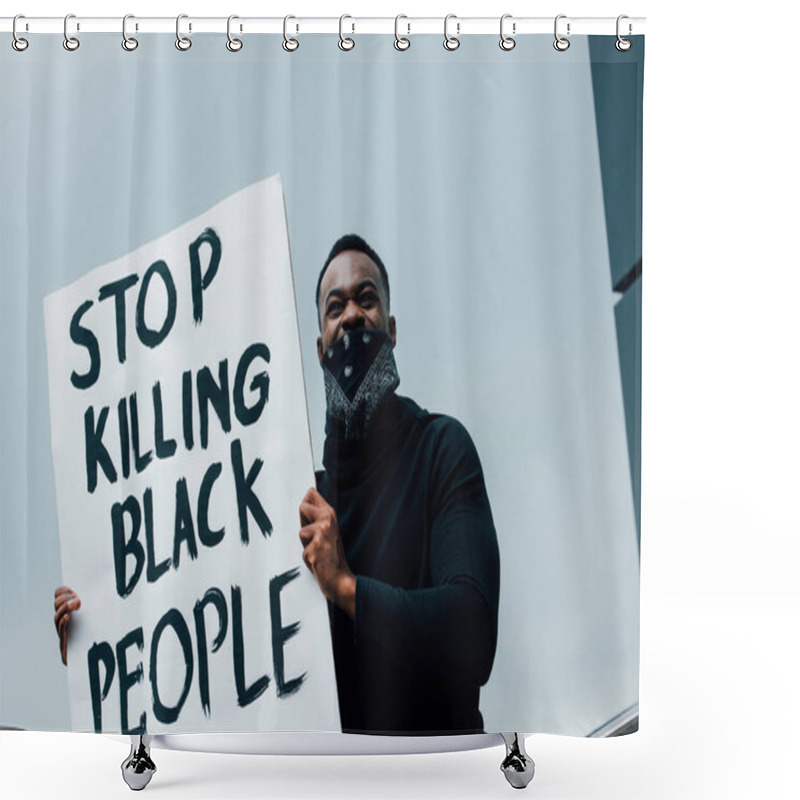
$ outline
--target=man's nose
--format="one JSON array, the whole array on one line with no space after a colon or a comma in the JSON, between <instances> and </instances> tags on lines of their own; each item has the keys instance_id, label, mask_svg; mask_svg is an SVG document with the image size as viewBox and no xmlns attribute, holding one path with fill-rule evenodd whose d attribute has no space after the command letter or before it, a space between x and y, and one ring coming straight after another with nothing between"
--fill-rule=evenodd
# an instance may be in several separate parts
<instances>
[{"instance_id":1,"label":"man's nose","mask_svg":"<svg viewBox=\"0 0 800 800\"><path fill-rule=\"evenodd\" d=\"M341 324L343 329L348 330L352 330L361 328L365 326L365 319L363 311L357 302L350 300L346 304L341 317Z\"/></svg>"}]
</instances>

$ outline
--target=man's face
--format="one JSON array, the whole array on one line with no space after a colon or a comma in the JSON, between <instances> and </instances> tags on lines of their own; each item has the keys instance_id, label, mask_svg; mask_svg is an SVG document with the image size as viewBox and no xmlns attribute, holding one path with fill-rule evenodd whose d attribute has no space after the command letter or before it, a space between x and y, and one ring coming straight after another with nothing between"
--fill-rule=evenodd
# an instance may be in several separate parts
<instances>
[{"instance_id":1,"label":"man's face","mask_svg":"<svg viewBox=\"0 0 800 800\"><path fill-rule=\"evenodd\" d=\"M394 346L396 342L396 326L394 317L389 315L385 287L378 267L367 255L359 251L347 250L333 258L324 274L320 289L319 312L321 324L321 334L317 341L319 359L321 364L324 350L349 331L361 329L382 331L390 334Z\"/></svg>"}]
</instances>

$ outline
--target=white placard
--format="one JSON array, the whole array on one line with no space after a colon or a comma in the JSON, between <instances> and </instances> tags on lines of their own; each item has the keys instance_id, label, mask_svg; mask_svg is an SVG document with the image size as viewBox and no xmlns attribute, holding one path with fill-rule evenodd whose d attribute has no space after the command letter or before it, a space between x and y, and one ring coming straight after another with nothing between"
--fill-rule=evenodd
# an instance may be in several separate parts
<instances>
[{"instance_id":1,"label":"white placard","mask_svg":"<svg viewBox=\"0 0 800 800\"><path fill-rule=\"evenodd\" d=\"M298 507L314 478L284 202L278 175L240 191L163 237L95 270L44 299L51 426L64 582L78 592L83 605L70 622L68 662L73 731L161 733L228 731L339 730L339 717L326 603L302 560Z\"/></svg>"}]
</instances>

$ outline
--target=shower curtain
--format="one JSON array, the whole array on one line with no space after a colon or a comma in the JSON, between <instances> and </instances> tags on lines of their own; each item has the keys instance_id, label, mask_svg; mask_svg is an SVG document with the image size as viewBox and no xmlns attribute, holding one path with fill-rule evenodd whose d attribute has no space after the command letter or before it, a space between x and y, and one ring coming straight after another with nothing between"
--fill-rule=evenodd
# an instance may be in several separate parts
<instances>
[{"instance_id":1,"label":"shower curtain","mask_svg":"<svg viewBox=\"0 0 800 800\"><path fill-rule=\"evenodd\" d=\"M131 733L315 730L411 735L514 731L603 736L637 729L638 703L642 36L621 52L614 36L573 36L563 52L545 35L526 36L506 51L492 35L464 36L457 50L442 48L442 36L420 35L403 51L386 35L356 35L349 51L335 34L303 35L292 52L279 34L245 36L238 51L220 34L197 35L184 51L170 34L141 34L135 51L120 47L120 35L97 33L69 51L60 35L32 35L25 51L2 46L0 305L1 723L12 728Z\"/></svg>"}]
</instances>

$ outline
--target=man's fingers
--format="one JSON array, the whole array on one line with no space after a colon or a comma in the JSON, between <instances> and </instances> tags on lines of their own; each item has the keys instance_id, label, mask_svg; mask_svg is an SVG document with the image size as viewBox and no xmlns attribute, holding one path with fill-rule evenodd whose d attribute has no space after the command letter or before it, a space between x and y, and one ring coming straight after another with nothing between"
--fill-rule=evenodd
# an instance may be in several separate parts
<instances>
[{"instance_id":1,"label":"man's fingers","mask_svg":"<svg viewBox=\"0 0 800 800\"><path fill-rule=\"evenodd\" d=\"M313 517L310 516L307 510L310 506L310 504L304 502L300 504L299 511L300 523L302 527L313 522Z\"/></svg>"},{"instance_id":2,"label":"man's fingers","mask_svg":"<svg viewBox=\"0 0 800 800\"><path fill-rule=\"evenodd\" d=\"M57 598L54 602L54 607L56 611L58 611L66 606L74 606L71 610L77 610L80 606L80 598L75 594L74 593L67 595L63 595Z\"/></svg>"},{"instance_id":3,"label":"man's fingers","mask_svg":"<svg viewBox=\"0 0 800 800\"><path fill-rule=\"evenodd\" d=\"M55 618L56 622L65 614L71 612L79 610L81 606L80 600L76 598L72 601L66 602L57 607L54 618Z\"/></svg>"},{"instance_id":4,"label":"man's fingers","mask_svg":"<svg viewBox=\"0 0 800 800\"><path fill-rule=\"evenodd\" d=\"M70 613L79 610L81 606L81 602L77 595L66 595L60 598L56 601L56 605L54 619L54 624L60 637L69 619Z\"/></svg>"},{"instance_id":5,"label":"man's fingers","mask_svg":"<svg viewBox=\"0 0 800 800\"><path fill-rule=\"evenodd\" d=\"M300 507L300 512L301 522L303 525L307 525L315 521L321 517L324 512L321 508L308 502L304 501Z\"/></svg>"},{"instance_id":6,"label":"man's fingers","mask_svg":"<svg viewBox=\"0 0 800 800\"><path fill-rule=\"evenodd\" d=\"M66 625L69 619L68 615L61 619L59 627L60 649L63 664L67 665L67 646Z\"/></svg>"},{"instance_id":7,"label":"man's fingers","mask_svg":"<svg viewBox=\"0 0 800 800\"><path fill-rule=\"evenodd\" d=\"M58 586L54 592L54 606L55 610L54 621L59 639L60 650L62 662L67 665L67 653L68 627L71 612L79 610L81 606L81 602L79 597L71 587L65 586Z\"/></svg>"},{"instance_id":8,"label":"man's fingers","mask_svg":"<svg viewBox=\"0 0 800 800\"><path fill-rule=\"evenodd\" d=\"M60 620L58 624L58 630L60 645L60 649L62 661L66 666L67 662L67 642L66 627L69 621L69 615L65 614Z\"/></svg>"},{"instance_id":9,"label":"man's fingers","mask_svg":"<svg viewBox=\"0 0 800 800\"><path fill-rule=\"evenodd\" d=\"M54 618L57 627L63 616L73 610L71 604L65 603L57 609Z\"/></svg>"},{"instance_id":10,"label":"man's fingers","mask_svg":"<svg viewBox=\"0 0 800 800\"><path fill-rule=\"evenodd\" d=\"M311 487L307 492L300 504L300 515L301 525L306 525L319 517L319 514L329 507L327 503L315 488Z\"/></svg>"},{"instance_id":11,"label":"man's fingers","mask_svg":"<svg viewBox=\"0 0 800 800\"><path fill-rule=\"evenodd\" d=\"M70 618L70 614L65 614L58 622L57 627L60 640L65 643L67 639L67 627L69 623Z\"/></svg>"},{"instance_id":12,"label":"man's fingers","mask_svg":"<svg viewBox=\"0 0 800 800\"><path fill-rule=\"evenodd\" d=\"M308 545L313 539L316 532L316 528L312 525L307 525L300 529L299 535L302 543L304 547Z\"/></svg>"},{"instance_id":13,"label":"man's fingers","mask_svg":"<svg viewBox=\"0 0 800 800\"><path fill-rule=\"evenodd\" d=\"M329 505L315 487L311 487L307 493L305 499L304 497L304 502L308 502L315 506L322 507Z\"/></svg>"},{"instance_id":14,"label":"man's fingers","mask_svg":"<svg viewBox=\"0 0 800 800\"><path fill-rule=\"evenodd\" d=\"M310 487L303 498L302 503L313 503L312 498L318 494L317 490L313 487Z\"/></svg>"},{"instance_id":15,"label":"man's fingers","mask_svg":"<svg viewBox=\"0 0 800 800\"><path fill-rule=\"evenodd\" d=\"M310 487L303 499L302 503L308 503L314 506L322 508L329 506L327 502L315 487Z\"/></svg>"}]
</instances>

